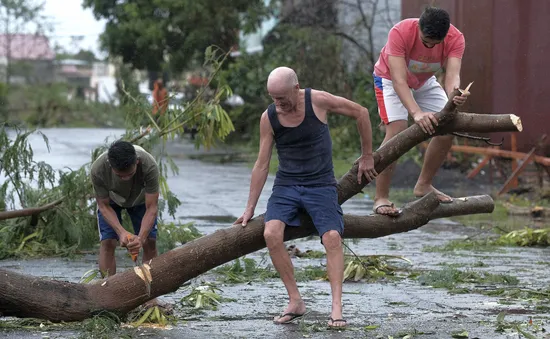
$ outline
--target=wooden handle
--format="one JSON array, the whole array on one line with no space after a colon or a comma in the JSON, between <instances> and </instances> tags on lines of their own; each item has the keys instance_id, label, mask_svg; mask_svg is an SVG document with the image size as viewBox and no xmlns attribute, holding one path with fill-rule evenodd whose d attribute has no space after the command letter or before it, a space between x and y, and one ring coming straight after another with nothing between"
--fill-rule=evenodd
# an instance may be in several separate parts
<instances>
[{"instance_id":1,"label":"wooden handle","mask_svg":"<svg viewBox=\"0 0 550 339\"><path fill-rule=\"evenodd\" d=\"M136 254L130 253L133 261L136 262L138 255L139 254ZM132 237L129 233L127 236L127 240L130 242L132 239Z\"/></svg>"}]
</instances>

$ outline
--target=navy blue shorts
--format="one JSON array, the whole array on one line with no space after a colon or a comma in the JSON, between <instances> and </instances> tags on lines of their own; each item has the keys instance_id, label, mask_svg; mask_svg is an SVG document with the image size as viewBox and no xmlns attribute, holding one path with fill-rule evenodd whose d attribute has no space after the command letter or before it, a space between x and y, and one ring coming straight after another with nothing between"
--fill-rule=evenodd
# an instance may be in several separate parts
<instances>
[{"instance_id":1,"label":"navy blue shorts","mask_svg":"<svg viewBox=\"0 0 550 339\"><path fill-rule=\"evenodd\" d=\"M338 196L336 186L309 186L274 186L268 202L264 221L279 220L290 226L300 226L299 212L305 212L310 216L321 238L325 232L332 230L337 231L342 237L344 228L343 215L342 209L338 202Z\"/></svg>"},{"instance_id":2,"label":"navy blue shorts","mask_svg":"<svg viewBox=\"0 0 550 339\"><path fill-rule=\"evenodd\" d=\"M146 211L146 207L145 204L138 205L133 207L125 208L121 207L111 201L110 205L114 210L117 216L120 223L122 224L122 217L121 213L124 208L129 215L134 229L134 234L138 235L141 228L141 223ZM114 229L110 226L104 218L98 208L97 214L99 235L100 235L100 241L111 239L115 239L119 240L117 234ZM149 234L148 238L152 238L156 239L157 233L157 218L155 218L154 224Z\"/></svg>"}]
</instances>

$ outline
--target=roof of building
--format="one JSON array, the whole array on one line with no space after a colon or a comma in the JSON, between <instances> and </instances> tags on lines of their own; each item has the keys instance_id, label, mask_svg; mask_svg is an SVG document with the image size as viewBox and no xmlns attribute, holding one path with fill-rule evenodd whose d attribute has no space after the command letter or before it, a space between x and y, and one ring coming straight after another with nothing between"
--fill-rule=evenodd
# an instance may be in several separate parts
<instances>
[{"instance_id":1,"label":"roof of building","mask_svg":"<svg viewBox=\"0 0 550 339\"><path fill-rule=\"evenodd\" d=\"M7 57L10 53L10 59L17 60L53 60L55 57L55 53L50 46L48 38L42 35L30 34L0 34L0 57Z\"/></svg>"}]
</instances>

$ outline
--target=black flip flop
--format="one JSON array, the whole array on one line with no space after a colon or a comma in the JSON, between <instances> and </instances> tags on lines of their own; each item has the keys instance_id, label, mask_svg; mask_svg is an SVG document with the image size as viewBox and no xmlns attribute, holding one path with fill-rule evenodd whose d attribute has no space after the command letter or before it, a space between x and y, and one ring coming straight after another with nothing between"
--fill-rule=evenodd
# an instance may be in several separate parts
<instances>
[{"instance_id":1,"label":"black flip flop","mask_svg":"<svg viewBox=\"0 0 550 339\"><path fill-rule=\"evenodd\" d=\"M373 210L374 214L382 215L386 216L395 217L400 215L400 211L398 210L396 214L390 213L385 214L383 213L378 213L378 209L382 207L386 207L395 208L394 202L390 204L381 204L377 206Z\"/></svg>"},{"instance_id":2,"label":"black flip flop","mask_svg":"<svg viewBox=\"0 0 550 339\"><path fill-rule=\"evenodd\" d=\"M331 317L329 317L329 319L332 323L332 325L328 325L330 329L331 328L336 328L334 329L342 328L346 328L347 324L347 321L344 319L334 319ZM346 324L343 326L334 326L334 322L335 323L338 322L342 322Z\"/></svg>"},{"instance_id":3,"label":"black flip flop","mask_svg":"<svg viewBox=\"0 0 550 339\"><path fill-rule=\"evenodd\" d=\"M274 320L274 323L279 324L287 324L291 322L296 319L303 317L306 313L301 314L290 312L289 312L281 315L280 315L279 319L283 318L287 316L290 316L290 319L286 321L282 322L277 322L279 321Z\"/></svg>"},{"instance_id":4,"label":"black flip flop","mask_svg":"<svg viewBox=\"0 0 550 339\"><path fill-rule=\"evenodd\" d=\"M443 201L438 198L440 204L450 204L454 202L454 198L447 196L451 199ZM419 199L424 197L426 195L415 195L416 198ZM441 195L436 194L436 196L444 196L440 194Z\"/></svg>"}]
</instances>

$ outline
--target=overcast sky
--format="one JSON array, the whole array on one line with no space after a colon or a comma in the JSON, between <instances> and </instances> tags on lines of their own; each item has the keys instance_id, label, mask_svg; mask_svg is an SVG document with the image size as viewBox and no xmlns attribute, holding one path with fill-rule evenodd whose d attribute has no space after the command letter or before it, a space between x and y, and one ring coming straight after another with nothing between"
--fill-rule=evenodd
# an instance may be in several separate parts
<instances>
[{"instance_id":1,"label":"overcast sky","mask_svg":"<svg viewBox=\"0 0 550 339\"><path fill-rule=\"evenodd\" d=\"M99 44L98 40L99 36L104 30L105 20L97 21L90 9L82 9L82 0L45 0L44 15L48 16L53 23L54 32L50 34L50 40L53 47L56 42L70 51L74 51L71 42L71 36L83 36L83 39L79 45L80 48L87 49L91 49L95 53L99 53Z\"/></svg>"}]
</instances>

